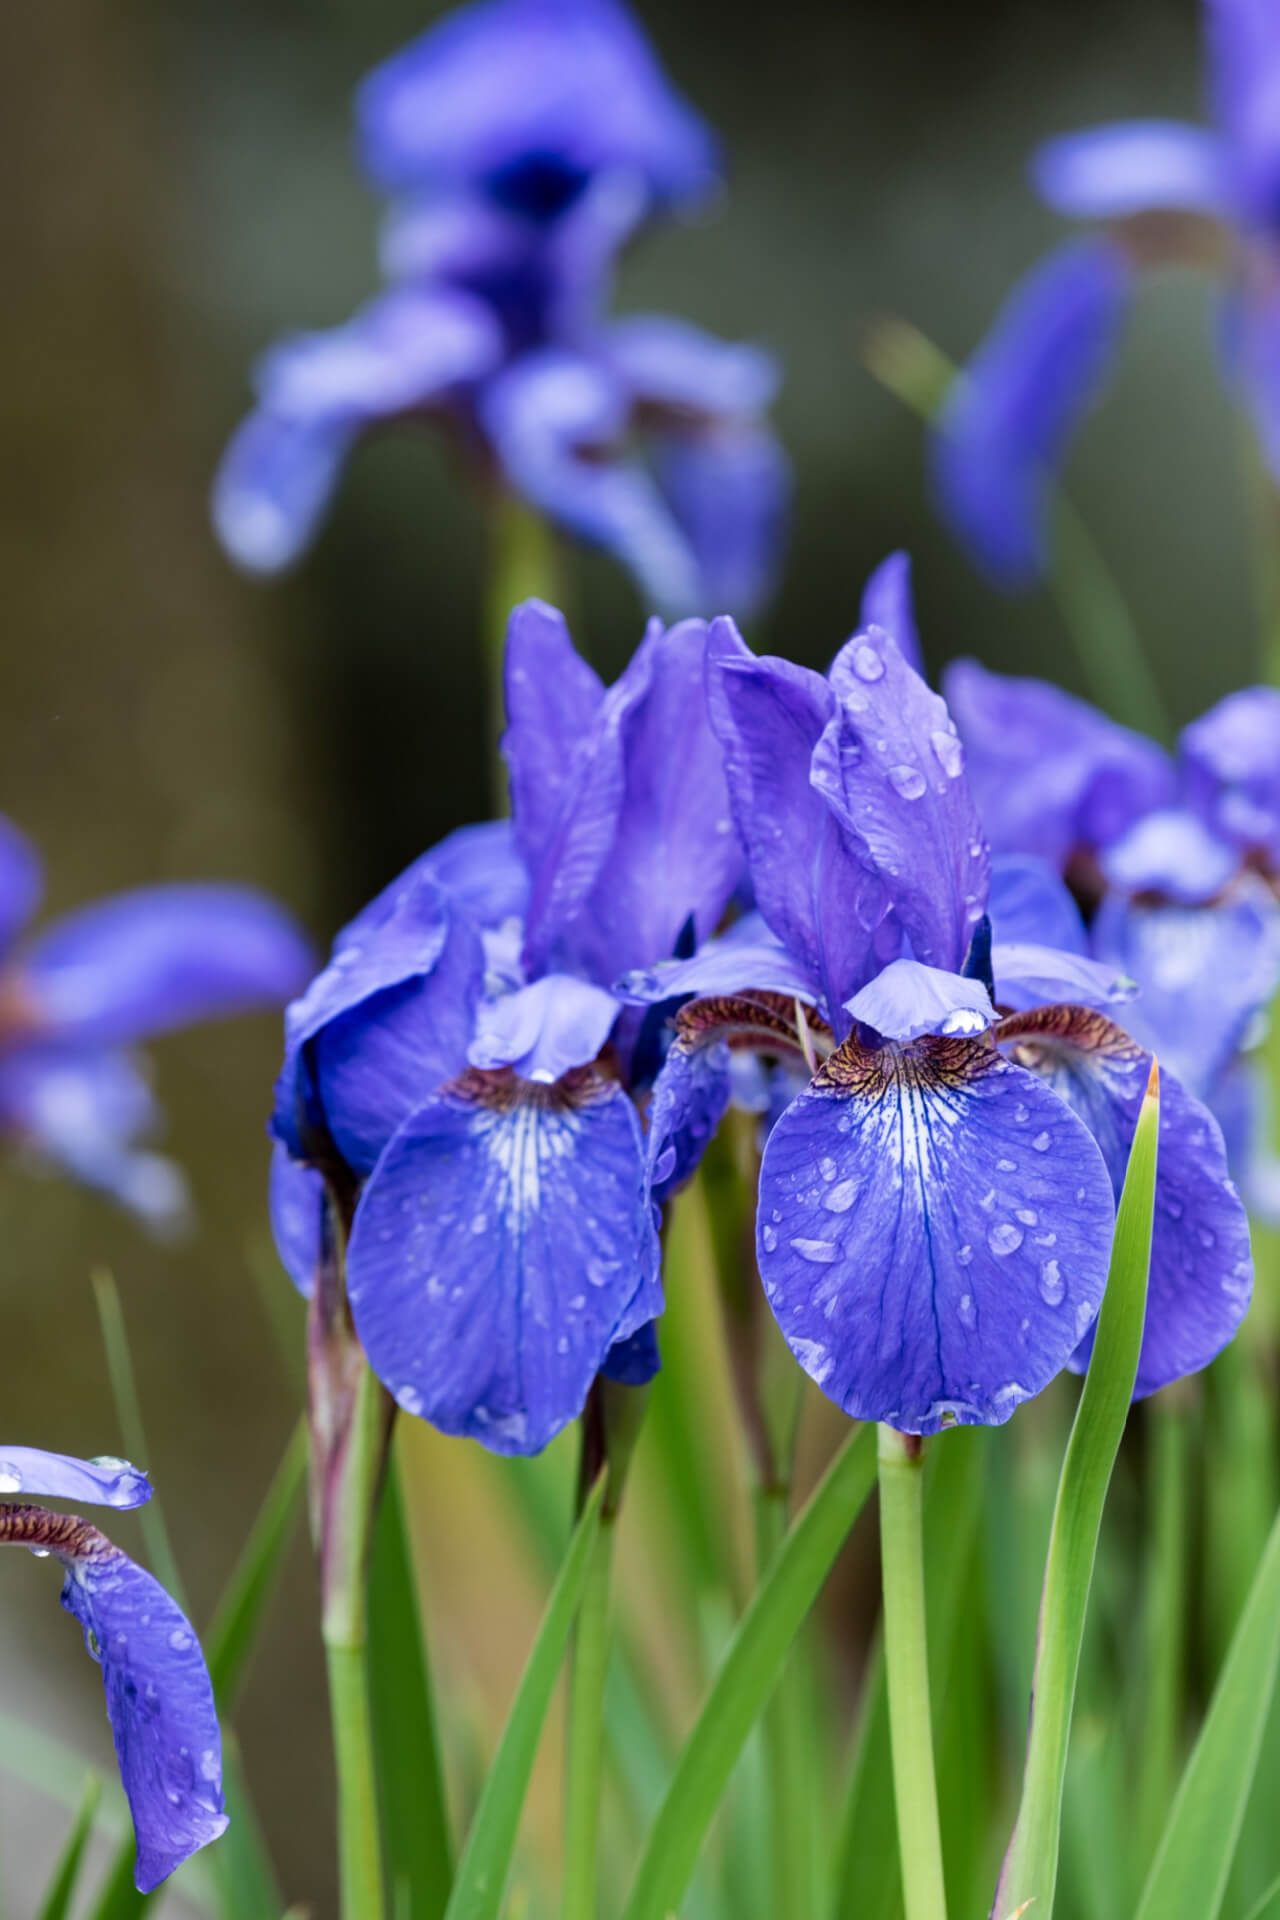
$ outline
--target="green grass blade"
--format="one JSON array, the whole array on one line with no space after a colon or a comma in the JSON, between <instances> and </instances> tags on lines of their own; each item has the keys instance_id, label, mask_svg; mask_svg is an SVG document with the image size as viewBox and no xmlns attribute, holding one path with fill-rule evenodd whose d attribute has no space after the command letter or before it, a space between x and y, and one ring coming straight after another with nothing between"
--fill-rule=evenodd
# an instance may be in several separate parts
<instances>
[{"instance_id":1,"label":"green grass blade","mask_svg":"<svg viewBox=\"0 0 1280 1920\"><path fill-rule=\"evenodd\" d=\"M102 1794L102 1779L94 1773L87 1779L77 1815L54 1875L38 1913L37 1920L66 1920L74 1897L87 1843L93 1828Z\"/></svg>"},{"instance_id":2,"label":"green grass blade","mask_svg":"<svg viewBox=\"0 0 1280 1920\"><path fill-rule=\"evenodd\" d=\"M1280 1920L1280 1878L1276 1878L1259 1899L1248 1911L1245 1920Z\"/></svg>"},{"instance_id":3,"label":"green grass blade","mask_svg":"<svg viewBox=\"0 0 1280 1920\"><path fill-rule=\"evenodd\" d=\"M1220 1910L1274 1690L1280 1649L1280 1520L1277 1516L1193 1751L1184 1770L1138 1909L1137 1920L1214 1920Z\"/></svg>"},{"instance_id":4,"label":"green grass blade","mask_svg":"<svg viewBox=\"0 0 1280 1920\"><path fill-rule=\"evenodd\" d=\"M1048 1920L1053 1909L1058 1860L1063 1791L1075 1689L1102 1512L1131 1401L1142 1338L1150 1257L1159 1116L1158 1080L1153 1065L1152 1082L1142 1103L1117 1216L1107 1286L1098 1322L1095 1347L1064 1458L1046 1562L1032 1699L1033 1705L1019 1811L997 1891L993 1920L1008 1920L1034 1899L1036 1920Z\"/></svg>"},{"instance_id":5,"label":"green grass blade","mask_svg":"<svg viewBox=\"0 0 1280 1920\"><path fill-rule=\"evenodd\" d=\"M1186 1395L1174 1387L1156 1395L1146 1410L1153 1515L1144 1600L1144 1675L1142 1725L1137 1757L1136 1859L1131 1862L1135 1893L1151 1864L1174 1790L1179 1758L1188 1600L1191 1439L1191 1408Z\"/></svg>"},{"instance_id":6,"label":"green grass blade","mask_svg":"<svg viewBox=\"0 0 1280 1920\"><path fill-rule=\"evenodd\" d=\"M135 1465L146 1468L149 1454L120 1295L113 1276L103 1268L92 1273L92 1283L99 1316L109 1378L117 1410L126 1455ZM189 1613L183 1585L171 1544L160 1498L156 1493L140 1511L140 1523L152 1571L182 1608Z\"/></svg>"},{"instance_id":7,"label":"green grass blade","mask_svg":"<svg viewBox=\"0 0 1280 1920\"><path fill-rule=\"evenodd\" d=\"M229 1823L226 1833L211 1851L209 1859L221 1920L275 1920L281 1909L282 1897L246 1780L239 1746L232 1729L223 1727L223 1771L225 1800Z\"/></svg>"},{"instance_id":8,"label":"green grass blade","mask_svg":"<svg viewBox=\"0 0 1280 1920\"><path fill-rule=\"evenodd\" d=\"M416 1920L438 1920L445 1910L451 1886L453 1856L433 1694L398 1469L393 1455L375 1526L371 1573L370 1620L370 1675L376 1756L388 1878Z\"/></svg>"},{"instance_id":9,"label":"green grass blade","mask_svg":"<svg viewBox=\"0 0 1280 1920\"><path fill-rule=\"evenodd\" d=\"M572 1536L489 1771L464 1848L446 1912L446 1920L496 1920L501 1911L522 1812L537 1749L571 1631L598 1532L604 1476L598 1478Z\"/></svg>"},{"instance_id":10,"label":"green grass blade","mask_svg":"<svg viewBox=\"0 0 1280 1920\"><path fill-rule=\"evenodd\" d=\"M748 1607L708 1693L647 1840L623 1920L664 1920L679 1909L701 1846L747 1736L766 1705L799 1628L813 1604L876 1478L875 1429L867 1427L850 1434L792 1528Z\"/></svg>"},{"instance_id":11,"label":"green grass blade","mask_svg":"<svg viewBox=\"0 0 1280 1920\"><path fill-rule=\"evenodd\" d=\"M276 1587L306 1484L309 1442L305 1420L300 1420L294 1429L253 1526L224 1589L204 1641L206 1658L220 1711L229 1715L235 1711L247 1665Z\"/></svg>"}]
</instances>

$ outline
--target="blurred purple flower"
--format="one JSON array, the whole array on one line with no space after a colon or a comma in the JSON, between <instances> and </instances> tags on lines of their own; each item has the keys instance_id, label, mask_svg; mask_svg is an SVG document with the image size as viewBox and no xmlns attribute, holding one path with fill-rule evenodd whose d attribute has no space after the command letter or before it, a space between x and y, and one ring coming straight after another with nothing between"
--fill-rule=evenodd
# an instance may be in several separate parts
<instances>
[{"instance_id":1,"label":"blurred purple flower","mask_svg":"<svg viewBox=\"0 0 1280 1920\"><path fill-rule=\"evenodd\" d=\"M601 1368L630 1380L657 1360L653 1341L634 1339L662 1310L659 1253L637 1095L653 1063L653 1020L625 1008L610 987L620 973L687 949L712 933L741 877L742 858L702 688L708 630L699 622L651 626L626 671L608 690L575 651L561 615L537 601L512 613L505 667L512 822L463 830L421 858L338 936L330 963L286 1015L286 1059L277 1090L272 1202L280 1255L302 1289L310 1290L322 1244L320 1170L357 1189L347 1253L347 1287L357 1331L373 1368L406 1410L502 1452L535 1452L576 1415Z\"/></svg>"},{"instance_id":2,"label":"blurred purple flower","mask_svg":"<svg viewBox=\"0 0 1280 1920\"><path fill-rule=\"evenodd\" d=\"M1069 217L1106 222L1108 237L1067 244L1017 288L955 388L933 438L934 479L941 512L976 561L998 584L1015 589L1032 582L1045 568L1047 495L1077 424L1106 376L1139 269L1175 260L1209 265L1226 279L1226 377L1247 404L1272 475L1280 479L1280 15L1270 0L1203 0L1212 130L1165 120L1122 122L1060 137L1043 145L1032 160L1035 186L1050 206Z\"/></svg>"},{"instance_id":3,"label":"blurred purple flower","mask_svg":"<svg viewBox=\"0 0 1280 1920\"><path fill-rule=\"evenodd\" d=\"M101 1666L116 1754L136 1836L135 1884L140 1893L150 1893L193 1853L222 1835L228 1823L223 1805L221 1739L210 1679L196 1635L172 1597L95 1527L81 1519L26 1502L54 1497L127 1509L147 1502L152 1490L147 1477L123 1461L106 1456L86 1461L26 1447L0 1447L0 1544L23 1545L40 1557L55 1556L66 1570L61 1605L80 1622L88 1650ZM8 1504L20 1494L24 1504Z\"/></svg>"},{"instance_id":4,"label":"blurred purple flower","mask_svg":"<svg viewBox=\"0 0 1280 1920\"><path fill-rule=\"evenodd\" d=\"M9 821L0 818L0 1132L38 1151L86 1183L109 1193L155 1227L174 1226L182 1217L186 1189L173 1164L136 1144L157 1125L158 1109L131 1044L198 1021L281 1004L308 976L311 952L297 926L273 901L247 889L222 885L176 884L140 889L76 910L34 935L19 939L41 892L40 864L32 846Z\"/></svg>"},{"instance_id":5,"label":"blurred purple flower","mask_svg":"<svg viewBox=\"0 0 1280 1920\"><path fill-rule=\"evenodd\" d=\"M816 1071L768 1131L760 1177L756 1254L769 1302L798 1361L847 1413L927 1434L952 1423L999 1423L1064 1367L1084 1365L1105 1280L1112 1216L1152 1058L1105 1013L1133 991L1121 968L1083 953L1082 926L1061 912L1043 928L991 924L986 915L1030 895L1025 872L1002 900L991 882L989 851L951 715L879 628L855 632L825 677L748 651L728 620L711 627L708 693L759 916L689 959L634 974L619 984L641 1003L692 994L653 1092L650 1164L687 1165L699 1148L686 1123L712 1105L734 1049L817 1062ZM1164 1076L1153 1288L1138 1377L1140 1393L1203 1365L1233 1336L1252 1290L1248 1230L1213 1117L1169 1074ZM908 602L896 619L914 635Z\"/></svg>"},{"instance_id":6,"label":"blurred purple flower","mask_svg":"<svg viewBox=\"0 0 1280 1920\"><path fill-rule=\"evenodd\" d=\"M293 563L312 541L356 441L386 420L431 419L451 429L466 451L558 525L613 552L633 573L647 602L670 618L722 604L747 615L768 592L779 560L789 485L786 461L763 419L778 379L772 361L757 349L725 344L675 320L641 317L605 324L602 318L619 249L649 213L707 190L718 168L710 135L668 88L632 19L611 0L488 0L456 14L370 76L359 95L362 154L379 185L414 191L391 206L382 233L382 265L392 284L342 327L281 342L261 359L255 378L259 403L231 440L213 487L213 521L230 555L249 570L272 573Z\"/></svg>"}]
</instances>

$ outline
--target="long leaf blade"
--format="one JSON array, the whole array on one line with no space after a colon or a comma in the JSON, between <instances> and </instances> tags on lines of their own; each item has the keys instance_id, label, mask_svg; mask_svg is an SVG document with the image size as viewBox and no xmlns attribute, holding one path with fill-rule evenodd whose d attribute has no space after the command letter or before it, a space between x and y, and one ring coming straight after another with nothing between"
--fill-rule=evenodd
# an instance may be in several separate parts
<instances>
[{"instance_id":1,"label":"long leaf blade","mask_svg":"<svg viewBox=\"0 0 1280 1920\"><path fill-rule=\"evenodd\" d=\"M282 1567L305 1486L308 1456L308 1436L305 1420L300 1420L292 1433L250 1533L222 1593L204 1641L206 1658L221 1713L234 1713L248 1660L254 1647Z\"/></svg>"},{"instance_id":2,"label":"long leaf blade","mask_svg":"<svg viewBox=\"0 0 1280 1920\"><path fill-rule=\"evenodd\" d=\"M1280 1652L1280 1519L1277 1515L1198 1738L1185 1768L1139 1906L1137 1920L1214 1920L1220 1910L1273 1695Z\"/></svg>"},{"instance_id":3,"label":"long leaf blade","mask_svg":"<svg viewBox=\"0 0 1280 1920\"><path fill-rule=\"evenodd\" d=\"M446 1912L446 1920L498 1920L536 1752L581 1595L598 1530L605 1478L601 1475L584 1507L545 1611L471 1825Z\"/></svg>"},{"instance_id":4,"label":"long leaf blade","mask_svg":"<svg viewBox=\"0 0 1280 1920\"><path fill-rule=\"evenodd\" d=\"M1034 1702L1018 1816L996 1893L994 1920L1008 1920L1034 1900L1037 1920L1050 1920L1056 1883L1063 1793L1077 1675L1102 1513L1133 1392L1143 1331L1150 1260L1159 1117L1158 1073L1154 1064L1133 1140L1118 1212L1106 1290L1098 1320L1095 1346L1063 1462L1046 1563L1032 1698Z\"/></svg>"},{"instance_id":5,"label":"long leaf blade","mask_svg":"<svg viewBox=\"0 0 1280 1920\"><path fill-rule=\"evenodd\" d=\"M75 1821L36 1920L66 1920L76 1889L86 1847L95 1822L102 1791L102 1778L95 1774L88 1777Z\"/></svg>"},{"instance_id":6,"label":"long leaf blade","mask_svg":"<svg viewBox=\"0 0 1280 1920\"><path fill-rule=\"evenodd\" d=\"M393 1459L376 1521L371 1573L370 1628L370 1670L375 1743L389 1879L394 1887L405 1886L413 1920L439 1920L447 1905L452 1879L452 1852L434 1702L397 1464Z\"/></svg>"},{"instance_id":7,"label":"long leaf blade","mask_svg":"<svg viewBox=\"0 0 1280 1920\"><path fill-rule=\"evenodd\" d=\"M646 1842L623 1920L664 1920L679 1908L705 1836L735 1764L780 1675L798 1629L811 1608L876 1478L875 1429L867 1427L850 1434L787 1536L751 1601L708 1693Z\"/></svg>"}]
</instances>

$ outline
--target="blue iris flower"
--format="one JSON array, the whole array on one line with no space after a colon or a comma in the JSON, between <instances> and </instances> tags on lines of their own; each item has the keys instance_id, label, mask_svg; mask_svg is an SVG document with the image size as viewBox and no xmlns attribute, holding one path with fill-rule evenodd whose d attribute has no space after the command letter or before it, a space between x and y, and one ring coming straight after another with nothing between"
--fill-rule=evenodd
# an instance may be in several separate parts
<instances>
[{"instance_id":1,"label":"blue iris flower","mask_svg":"<svg viewBox=\"0 0 1280 1920\"><path fill-rule=\"evenodd\" d=\"M95 1527L72 1514L56 1513L29 1502L55 1498L125 1509L145 1504L153 1492L146 1476L122 1460L106 1457L86 1460L26 1447L0 1447L0 1544L24 1545L42 1557L54 1555L66 1570L61 1604L80 1622L88 1649L102 1668L108 1715L137 1842L135 1885L148 1894L193 1853L219 1836L229 1824L223 1806L221 1740L210 1679L194 1630L170 1595Z\"/></svg>"},{"instance_id":2,"label":"blue iris flower","mask_svg":"<svg viewBox=\"0 0 1280 1920\"><path fill-rule=\"evenodd\" d=\"M788 464L763 420L778 380L771 357L659 315L604 320L613 267L625 240L651 215L703 195L718 181L719 160L711 134L666 82L636 25L615 0L487 0L459 11L370 75L357 96L361 154L376 185L395 194L381 234L385 288L343 326L277 343L256 368L257 406L231 440L214 485L213 513L223 544L242 566L269 573L291 564L315 537L352 449L367 431L389 420L429 419L452 431L463 452L560 526L613 552L633 573L647 602L671 618L713 604L749 614L770 588L780 552L789 486Z\"/></svg>"},{"instance_id":3,"label":"blue iris flower","mask_svg":"<svg viewBox=\"0 0 1280 1920\"><path fill-rule=\"evenodd\" d=\"M533 601L511 615L505 677L513 821L463 829L417 861L338 936L330 963L286 1015L286 1057L276 1096L272 1210L282 1257L303 1290L310 1290L321 1245L322 1171L338 1191L355 1187L345 1278L356 1329L371 1365L404 1409L501 1452L536 1452L577 1414L602 1367L633 1381L657 1364L650 1325L662 1307L659 1248L638 1097L657 1062L652 1019L624 1005L611 986L621 974L691 948L713 932L743 875L721 758L703 695L706 626L653 624L621 678L608 690L575 651L561 615Z\"/></svg>"},{"instance_id":4,"label":"blue iris flower","mask_svg":"<svg viewBox=\"0 0 1280 1920\"><path fill-rule=\"evenodd\" d=\"M1280 977L1280 692L1261 686L1234 693L1182 731L1176 757L1042 681L996 677L972 661L959 661L947 672L947 695L967 750L969 777L996 853L996 920L1019 935L1052 926L1057 942L1118 966L1142 987L1126 1022L1217 1115L1229 1144L1232 1168L1252 1206L1274 1218L1280 1205L1280 1175L1269 1152L1261 1078L1251 1060Z\"/></svg>"},{"instance_id":5,"label":"blue iris flower","mask_svg":"<svg viewBox=\"0 0 1280 1920\"><path fill-rule=\"evenodd\" d=\"M1227 377L1249 408L1267 463L1280 479L1280 112L1280 12L1267 0L1204 0L1212 129L1165 120L1126 121L1052 139L1033 157L1033 183L1051 207L1068 216L1105 223L1105 233L1070 242L1039 265L1013 294L958 382L933 440L934 477L941 511L973 557L997 583L1013 588L1031 583L1045 568L1047 491L1079 421L1110 367L1140 268L1175 260L1205 266L1225 277L1223 344Z\"/></svg>"},{"instance_id":6,"label":"blue iris flower","mask_svg":"<svg viewBox=\"0 0 1280 1920\"><path fill-rule=\"evenodd\" d=\"M711 627L707 691L757 912L688 961L648 970L621 983L641 1003L692 994L653 1092L649 1148L654 1172L687 1174L726 1090L732 1053L744 1049L809 1065L810 1077L770 1126L760 1172L756 1252L766 1295L793 1353L825 1392L849 1413L925 1434L952 1423L999 1423L1064 1367L1086 1362L1105 1279L1114 1208L1152 1057L1107 1015L1133 988L1117 967L1053 943L1052 932L1004 924L985 833L952 718L883 630L868 626L846 643L826 676L751 654L727 619ZM1227 1174L1222 1136L1210 1113L1170 1075L1164 1076L1155 1250L1138 1389L1145 1393L1204 1363L1230 1339L1247 1306L1253 1280L1246 1219Z\"/></svg>"},{"instance_id":7,"label":"blue iris flower","mask_svg":"<svg viewBox=\"0 0 1280 1920\"><path fill-rule=\"evenodd\" d=\"M156 1228L172 1227L182 1219L186 1190L173 1163L138 1146L160 1118L150 1087L132 1050L133 1043L201 1020L284 1003L305 980L312 964L310 948L294 922L271 899L245 888L214 884L171 884L134 890L79 909L30 936L21 936L42 892L41 865L32 845L10 822L0 817L0 1132L117 1199Z\"/></svg>"}]
</instances>

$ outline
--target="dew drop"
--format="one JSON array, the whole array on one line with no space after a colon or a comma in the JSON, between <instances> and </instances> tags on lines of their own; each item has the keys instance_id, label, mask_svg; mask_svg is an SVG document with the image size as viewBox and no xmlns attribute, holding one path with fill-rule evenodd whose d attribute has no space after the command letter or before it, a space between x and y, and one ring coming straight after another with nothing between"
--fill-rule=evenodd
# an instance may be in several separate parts
<instances>
[{"instance_id":1,"label":"dew drop","mask_svg":"<svg viewBox=\"0 0 1280 1920\"><path fill-rule=\"evenodd\" d=\"M1025 1124L1029 1117L1029 1110L1025 1105L1019 1104L1015 1107L1014 1115L1015 1122L1019 1124Z\"/></svg>"},{"instance_id":2,"label":"dew drop","mask_svg":"<svg viewBox=\"0 0 1280 1920\"><path fill-rule=\"evenodd\" d=\"M883 660L877 650L866 641L860 641L854 648L852 659L853 670L857 677L867 683L874 683L883 677L885 669Z\"/></svg>"},{"instance_id":3,"label":"dew drop","mask_svg":"<svg viewBox=\"0 0 1280 1920\"><path fill-rule=\"evenodd\" d=\"M961 1265L968 1265L972 1261L973 1255L972 1245L966 1244L960 1247L957 1251L957 1262Z\"/></svg>"},{"instance_id":4,"label":"dew drop","mask_svg":"<svg viewBox=\"0 0 1280 1920\"><path fill-rule=\"evenodd\" d=\"M23 1483L21 1475L8 1463L4 1463L0 1468L0 1493L12 1493L21 1491Z\"/></svg>"},{"instance_id":5,"label":"dew drop","mask_svg":"<svg viewBox=\"0 0 1280 1920\"><path fill-rule=\"evenodd\" d=\"M1039 1288L1041 1296L1048 1305L1056 1307L1061 1304L1065 1296L1066 1286L1056 1259L1050 1259L1042 1264L1040 1271Z\"/></svg>"},{"instance_id":6,"label":"dew drop","mask_svg":"<svg viewBox=\"0 0 1280 1920\"><path fill-rule=\"evenodd\" d=\"M1026 1226L1035 1226L1038 1222L1038 1215L1032 1208L1016 1210L1015 1217L1022 1224Z\"/></svg>"},{"instance_id":7,"label":"dew drop","mask_svg":"<svg viewBox=\"0 0 1280 1920\"><path fill-rule=\"evenodd\" d=\"M977 1318L972 1296L967 1293L961 1296L958 1305L958 1316L962 1324L967 1328L971 1329L975 1327Z\"/></svg>"},{"instance_id":8,"label":"dew drop","mask_svg":"<svg viewBox=\"0 0 1280 1920\"><path fill-rule=\"evenodd\" d=\"M40 1547L30 1549L34 1558L45 1559L50 1557L50 1549Z\"/></svg>"},{"instance_id":9,"label":"dew drop","mask_svg":"<svg viewBox=\"0 0 1280 1920\"><path fill-rule=\"evenodd\" d=\"M927 782L918 768L903 763L889 767L887 777L895 790L903 799L912 800L920 797L927 791Z\"/></svg>"},{"instance_id":10,"label":"dew drop","mask_svg":"<svg viewBox=\"0 0 1280 1920\"><path fill-rule=\"evenodd\" d=\"M936 730L931 733L931 745L943 772L953 780L961 775L964 765L964 753L960 740L952 731Z\"/></svg>"},{"instance_id":11,"label":"dew drop","mask_svg":"<svg viewBox=\"0 0 1280 1920\"><path fill-rule=\"evenodd\" d=\"M1023 1238L1022 1230L1012 1222L997 1222L988 1231L987 1240L991 1251L998 1256L1004 1256L1012 1253L1021 1245Z\"/></svg>"},{"instance_id":12,"label":"dew drop","mask_svg":"<svg viewBox=\"0 0 1280 1920\"><path fill-rule=\"evenodd\" d=\"M171 1648L177 1651L182 1651L190 1647L192 1640L190 1633L180 1628L176 1628L168 1635L168 1642Z\"/></svg>"},{"instance_id":13,"label":"dew drop","mask_svg":"<svg viewBox=\"0 0 1280 1920\"><path fill-rule=\"evenodd\" d=\"M653 1181L655 1185L661 1185L671 1178L675 1170L677 1154L675 1146L670 1144L662 1149L655 1162L653 1173Z\"/></svg>"},{"instance_id":14,"label":"dew drop","mask_svg":"<svg viewBox=\"0 0 1280 1920\"><path fill-rule=\"evenodd\" d=\"M1047 1152L1051 1144L1051 1136L1046 1130L1035 1136L1031 1142L1034 1151L1041 1153Z\"/></svg>"},{"instance_id":15,"label":"dew drop","mask_svg":"<svg viewBox=\"0 0 1280 1920\"><path fill-rule=\"evenodd\" d=\"M852 1205L856 1196L857 1184L854 1179L846 1179L833 1186L823 1195L822 1202L825 1209L837 1213L847 1212Z\"/></svg>"},{"instance_id":16,"label":"dew drop","mask_svg":"<svg viewBox=\"0 0 1280 1920\"><path fill-rule=\"evenodd\" d=\"M1170 1196L1165 1204L1165 1209L1170 1218L1176 1220L1181 1218L1184 1210L1183 1205L1176 1197Z\"/></svg>"},{"instance_id":17,"label":"dew drop","mask_svg":"<svg viewBox=\"0 0 1280 1920\"><path fill-rule=\"evenodd\" d=\"M1008 1158L1002 1158L997 1161L997 1169L1003 1172L1011 1172L1016 1171L1016 1162Z\"/></svg>"},{"instance_id":18,"label":"dew drop","mask_svg":"<svg viewBox=\"0 0 1280 1920\"><path fill-rule=\"evenodd\" d=\"M1210 1228L1200 1228L1197 1233L1201 1245L1207 1249L1213 1247L1216 1243L1216 1237Z\"/></svg>"},{"instance_id":19,"label":"dew drop","mask_svg":"<svg viewBox=\"0 0 1280 1920\"><path fill-rule=\"evenodd\" d=\"M803 1258L815 1264L830 1264L838 1258L838 1249L834 1243L825 1240L797 1237L790 1240L790 1247Z\"/></svg>"},{"instance_id":20,"label":"dew drop","mask_svg":"<svg viewBox=\"0 0 1280 1920\"><path fill-rule=\"evenodd\" d=\"M772 1253L777 1249L778 1237L776 1229L771 1225L766 1223L763 1227L761 1233L762 1244L766 1252Z\"/></svg>"}]
</instances>

